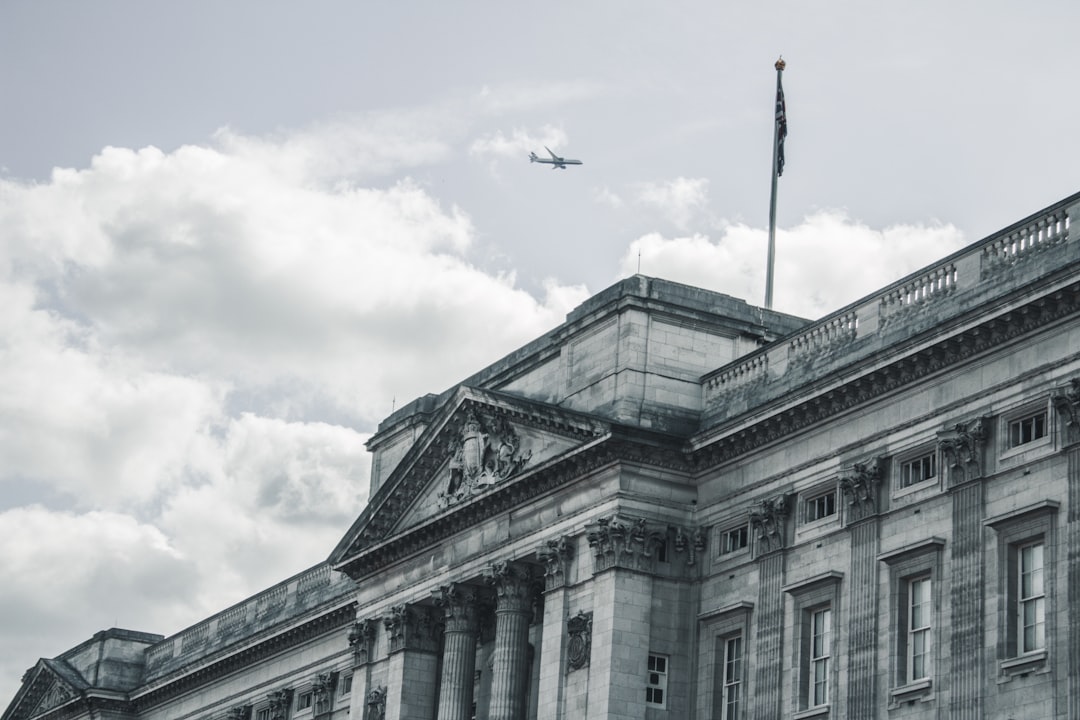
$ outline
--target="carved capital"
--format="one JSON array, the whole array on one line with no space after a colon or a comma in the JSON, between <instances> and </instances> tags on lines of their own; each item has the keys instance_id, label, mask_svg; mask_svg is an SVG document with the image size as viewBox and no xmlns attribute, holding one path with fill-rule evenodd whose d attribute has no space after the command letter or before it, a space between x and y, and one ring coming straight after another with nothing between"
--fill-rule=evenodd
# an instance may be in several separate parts
<instances>
[{"instance_id":1,"label":"carved capital","mask_svg":"<svg viewBox=\"0 0 1080 720\"><path fill-rule=\"evenodd\" d=\"M1068 444L1080 442L1080 379L1075 378L1070 381L1068 385L1059 389L1051 395L1051 400L1058 415L1065 423L1065 436Z\"/></svg>"},{"instance_id":2,"label":"carved capital","mask_svg":"<svg viewBox=\"0 0 1080 720\"><path fill-rule=\"evenodd\" d=\"M389 649L391 653L401 650L419 650L434 652L438 650L442 627L440 623L434 615L432 608L412 605L401 605L391 608L389 614L383 618L389 641Z\"/></svg>"},{"instance_id":3,"label":"carved capital","mask_svg":"<svg viewBox=\"0 0 1080 720\"><path fill-rule=\"evenodd\" d=\"M707 548L707 536L705 528L700 527L690 528L674 527L674 549L677 554L686 554L686 566L691 567L696 566L696 558Z\"/></svg>"},{"instance_id":4,"label":"carved capital","mask_svg":"<svg viewBox=\"0 0 1080 720\"><path fill-rule=\"evenodd\" d=\"M502 561L493 564L485 573L485 580L495 588L497 614L503 612L532 613L535 584L530 566L521 563Z\"/></svg>"},{"instance_id":5,"label":"carved capital","mask_svg":"<svg viewBox=\"0 0 1080 720\"><path fill-rule=\"evenodd\" d=\"M631 519L616 515L609 518L601 518L587 527L586 536L595 558L594 572L598 572L614 567L650 572L654 570L654 559L656 550L666 541L666 532L658 527L650 526L644 518Z\"/></svg>"},{"instance_id":6,"label":"carved capital","mask_svg":"<svg viewBox=\"0 0 1080 720\"><path fill-rule=\"evenodd\" d=\"M226 715L227 720L250 720L251 714L251 705L243 705L230 708L227 712Z\"/></svg>"},{"instance_id":7,"label":"carved capital","mask_svg":"<svg viewBox=\"0 0 1080 720\"><path fill-rule=\"evenodd\" d=\"M353 624L348 636L348 642L354 653L354 660L356 665L360 665L373 661L374 645L377 623L375 619L364 619Z\"/></svg>"},{"instance_id":8,"label":"carved capital","mask_svg":"<svg viewBox=\"0 0 1080 720\"><path fill-rule=\"evenodd\" d=\"M855 463L849 472L839 477L839 483L849 507L848 522L858 521L877 512L878 498L878 489L882 480L884 459L880 457L875 457L865 463Z\"/></svg>"},{"instance_id":9,"label":"carved capital","mask_svg":"<svg viewBox=\"0 0 1080 720\"><path fill-rule=\"evenodd\" d=\"M790 511L789 498L785 493L777 496L760 500L749 509L749 519L757 541L757 555L760 556L783 548L785 543L785 526L787 517Z\"/></svg>"},{"instance_id":10,"label":"carved capital","mask_svg":"<svg viewBox=\"0 0 1080 720\"><path fill-rule=\"evenodd\" d=\"M368 692L365 702L367 709L366 720L384 720L385 716L386 694L386 686L378 686Z\"/></svg>"},{"instance_id":11,"label":"carved capital","mask_svg":"<svg viewBox=\"0 0 1080 720\"><path fill-rule=\"evenodd\" d=\"M588 666L590 662L591 652L592 612L580 612L567 620L567 673Z\"/></svg>"},{"instance_id":12,"label":"carved capital","mask_svg":"<svg viewBox=\"0 0 1080 720\"><path fill-rule=\"evenodd\" d=\"M938 434L940 447L947 466L950 470L949 485L953 487L967 481L981 478L983 474L983 456L988 434L988 419L982 417L958 423Z\"/></svg>"},{"instance_id":13,"label":"carved capital","mask_svg":"<svg viewBox=\"0 0 1080 720\"><path fill-rule=\"evenodd\" d=\"M537 557L544 564L545 574L545 590L551 590L564 586L569 563L572 553L572 546L568 537L562 537L544 542L537 550Z\"/></svg>"},{"instance_id":14,"label":"carved capital","mask_svg":"<svg viewBox=\"0 0 1080 720\"><path fill-rule=\"evenodd\" d=\"M436 605L442 609L444 614L444 631L475 634L478 630L478 588L465 584L453 583L442 587L433 592Z\"/></svg>"},{"instance_id":15,"label":"carved capital","mask_svg":"<svg viewBox=\"0 0 1080 720\"><path fill-rule=\"evenodd\" d=\"M293 692L291 689L282 689L272 692L267 695L270 720L283 720L287 716L290 705Z\"/></svg>"}]
</instances>

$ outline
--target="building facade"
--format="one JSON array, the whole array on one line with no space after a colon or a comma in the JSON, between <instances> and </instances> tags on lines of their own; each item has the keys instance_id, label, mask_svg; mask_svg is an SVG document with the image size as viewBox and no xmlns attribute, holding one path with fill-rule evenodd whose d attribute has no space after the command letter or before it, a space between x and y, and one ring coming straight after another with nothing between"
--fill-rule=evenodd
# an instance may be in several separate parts
<instances>
[{"instance_id":1,"label":"building facade","mask_svg":"<svg viewBox=\"0 0 1080 720\"><path fill-rule=\"evenodd\" d=\"M418 399L385 419L369 443L373 456L370 503L325 562L169 638L114 628L30 669L1 720L470 720L876 718L1080 718L1080 612L1080 536L1080 195L1072 196L816 322L807 322L715 293L637 275L622 281L574 309L563 325L445 392Z\"/></svg>"}]
</instances>

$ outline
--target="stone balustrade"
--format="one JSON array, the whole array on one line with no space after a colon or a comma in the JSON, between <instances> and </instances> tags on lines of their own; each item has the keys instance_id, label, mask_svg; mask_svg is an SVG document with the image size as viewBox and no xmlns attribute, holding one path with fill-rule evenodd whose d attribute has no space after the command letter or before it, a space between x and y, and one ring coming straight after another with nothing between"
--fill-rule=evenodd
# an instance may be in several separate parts
<instances>
[{"instance_id":1,"label":"stone balustrade","mask_svg":"<svg viewBox=\"0 0 1080 720\"><path fill-rule=\"evenodd\" d=\"M821 377L831 369L838 369L872 355L876 350L914 336L965 312L977 298L981 303L992 299L988 293L1005 298L1015 291L1080 260L1080 237L1073 226L1080 218L1080 196L1070 197L891 285L791 334L786 338L708 373L702 379L703 406L702 429L712 427L767 401L785 396L801 386L810 376Z\"/></svg>"}]
</instances>

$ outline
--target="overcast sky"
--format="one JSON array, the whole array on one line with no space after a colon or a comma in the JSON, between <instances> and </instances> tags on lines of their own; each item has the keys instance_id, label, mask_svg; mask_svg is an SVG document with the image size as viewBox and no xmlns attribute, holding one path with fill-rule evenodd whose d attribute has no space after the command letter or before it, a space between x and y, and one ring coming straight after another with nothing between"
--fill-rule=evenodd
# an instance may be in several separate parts
<instances>
[{"instance_id":1,"label":"overcast sky","mask_svg":"<svg viewBox=\"0 0 1080 720\"><path fill-rule=\"evenodd\" d=\"M365 503L369 461L363 443L392 406L445 388L558 324L574 305L639 267L643 272L763 302L776 57L782 53L789 122L786 171L779 183L777 309L815 318L1078 190L1074 35L1080 14L1077 2L550 2L149 2L6 0L0 7L0 578L0 708L13 696L23 670L112 626L169 634L325 558ZM555 172L526 159L546 146L585 165Z\"/></svg>"}]
</instances>

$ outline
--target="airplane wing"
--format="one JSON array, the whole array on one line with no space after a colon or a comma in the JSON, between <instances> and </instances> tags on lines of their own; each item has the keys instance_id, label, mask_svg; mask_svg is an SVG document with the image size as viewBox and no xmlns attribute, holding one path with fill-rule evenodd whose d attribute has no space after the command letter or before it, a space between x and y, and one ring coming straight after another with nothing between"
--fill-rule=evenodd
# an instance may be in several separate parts
<instances>
[{"instance_id":1,"label":"airplane wing","mask_svg":"<svg viewBox=\"0 0 1080 720\"><path fill-rule=\"evenodd\" d=\"M545 146L545 148L549 153L551 155L552 159L558 162L562 162L563 158L559 156L558 156Z\"/></svg>"}]
</instances>

